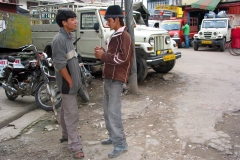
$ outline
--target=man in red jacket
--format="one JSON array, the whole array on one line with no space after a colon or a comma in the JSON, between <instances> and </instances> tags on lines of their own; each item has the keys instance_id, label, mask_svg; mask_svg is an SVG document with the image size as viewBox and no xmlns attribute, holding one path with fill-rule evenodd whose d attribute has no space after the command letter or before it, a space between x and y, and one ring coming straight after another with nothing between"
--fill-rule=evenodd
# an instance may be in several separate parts
<instances>
[{"instance_id":1,"label":"man in red jacket","mask_svg":"<svg viewBox=\"0 0 240 160\"><path fill-rule=\"evenodd\" d=\"M123 84L127 82L129 77L132 64L133 51L133 47L130 35L127 31L127 27L124 26L123 20L124 16L120 6L116 5L108 6L105 16L106 21L107 19L107 24L114 32L111 36L107 41L107 52L103 47L99 46L95 46L95 57L101 60L104 64L103 70L104 86L104 94L103 105L104 115L106 127L108 131L109 137L107 140L103 140L102 145L113 144L114 150L110 153L108 155L109 158L113 158L118 156L123 152L128 150L128 145L126 139L122 122L121 107L121 95L123 88Z\"/></svg>"}]
</instances>

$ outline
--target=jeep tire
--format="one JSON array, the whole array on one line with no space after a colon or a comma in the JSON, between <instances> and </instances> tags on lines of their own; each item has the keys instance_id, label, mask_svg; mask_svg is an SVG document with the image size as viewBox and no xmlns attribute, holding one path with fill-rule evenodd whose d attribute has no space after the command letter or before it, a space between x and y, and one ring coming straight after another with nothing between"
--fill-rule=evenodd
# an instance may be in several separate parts
<instances>
[{"instance_id":1,"label":"jeep tire","mask_svg":"<svg viewBox=\"0 0 240 160\"><path fill-rule=\"evenodd\" d=\"M225 39L224 37L221 41L220 47L220 51L223 52L225 51Z\"/></svg>"},{"instance_id":2,"label":"jeep tire","mask_svg":"<svg viewBox=\"0 0 240 160\"><path fill-rule=\"evenodd\" d=\"M137 55L136 54L137 69L137 78L138 82L139 82L143 81L146 77L148 72L148 68L145 58L144 60L141 56Z\"/></svg>"},{"instance_id":3,"label":"jeep tire","mask_svg":"<svg viewBox=\"0 0 240 160\"><path fill-rule=\"evenodd\" d=\"M195 42L193 46L194 50L194 51L198 51L199 45L196 43Z\"/></svg>"},{"instance_id":4,"label":"jeep tire","mask_svg":"<svg viewBox=\"0 0 240 160\"><path fill-rule=\"evenodd\" d=\"M171 70L172 70L175 65L176 60L171 60L173 61L169 61L162 63L164 64L161 64L157 67L152 67L152 69L158 73L167 73Z\"/></svg>"}]
</instances>

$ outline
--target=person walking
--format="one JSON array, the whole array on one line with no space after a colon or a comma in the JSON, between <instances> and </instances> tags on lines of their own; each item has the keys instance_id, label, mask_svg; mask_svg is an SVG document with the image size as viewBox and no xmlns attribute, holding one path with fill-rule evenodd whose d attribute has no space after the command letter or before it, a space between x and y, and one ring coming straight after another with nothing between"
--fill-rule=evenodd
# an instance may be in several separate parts
<instances>
[{"instance_id":1,"label":"person walking","mask_svg":"<svg viewBox=\"0 0 240 160\"><path fill-rule=\"evenodd\" d=\"M186 45L185 48L189 48L189 40L190 28L188 24L186 23L188 22L184 22L184 27L183 25L182 29L184 32L184 36Z\"/></svg>"},{"instance_id":2,"label":"person walking","mask_svg":"<svg viewBox=\"0 0 240 160\"><path fill-rule=\"evenodd\" d=\"M122 10L119 5L114 5L108 7L104 18L107 20L107 24L114 32L107 41L107 51L101 46L95 46L95 57L99 59L104 62L103 73L102 72L104 87L103 108L106 127L108 131L109 138L100 142L104 145L113 144L114 148L112 152L108 154L108 158L113 158L118 156L122 153L128 150L128 145L126 139L122 122L121 105L121 95L123 88L123 84L128 82L129 77L132 64L133 50L133 45L129 33L127 32L128 28L124 26L123 20L124 16Z\"/></svg>"},{"instance_id":3,"label":"person walking","mask_svg":"<svg viewBox=\"0 0 240 160\"><path fill-rule=\"evenodd\" d=\"M78 60L73 43L71 39L71 31L76 30L78 21L77 23L76 15L73 11L67 10L58 10L56 17L56 21L60 28L60 30L53 39L52 44L52 55L55 72L56 76L56 80L58 88L62 94L62 101L60 118L60 122L62 129L62 139L59 141L68 141L69 148L71 149L73 153L72 157L75 159L80 159L84 157L84 154L82 148L82 143L79 135L77 130L79 115L77 100L77 93L81 86L81 74Z\"/></svg>"}]
</instances>

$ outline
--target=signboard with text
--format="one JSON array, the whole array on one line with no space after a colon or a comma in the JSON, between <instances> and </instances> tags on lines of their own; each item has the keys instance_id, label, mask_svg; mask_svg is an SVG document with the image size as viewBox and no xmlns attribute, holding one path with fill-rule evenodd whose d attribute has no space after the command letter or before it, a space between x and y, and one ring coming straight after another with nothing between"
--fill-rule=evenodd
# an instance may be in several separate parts
<instances>
[{"instance_id":1,"label":"signboard with text","mask_svg":"<svg viewBox=\"0 0 240 160\"><path fill-rule=\"evenodd\" d=\"M3 69L7 66L8 62L6 59L0 59L0 78L3 78L2 73L3 73ZM21 62L21 60L19 59L15 59L15 62L13 63L20 64Z\"/></svg>"}]
</instances>

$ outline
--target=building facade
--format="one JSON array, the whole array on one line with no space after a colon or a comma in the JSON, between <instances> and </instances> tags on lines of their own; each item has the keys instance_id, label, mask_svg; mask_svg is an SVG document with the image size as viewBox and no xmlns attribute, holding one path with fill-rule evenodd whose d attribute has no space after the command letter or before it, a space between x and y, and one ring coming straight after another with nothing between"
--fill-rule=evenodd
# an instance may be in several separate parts
<instances>
[{"instance_id":1,"label":"building facade","mask_svg":"<svg viewBox=\"0 0 240 160\"><path fill-rule=\"evenodd\" d=\"M161 6L166 5L171 5L175 6L178 5L176 6L182 5L182 1L184 0L147 0L147 8L149 11L150 15L154 15L154 11L159 4Z\"/></svg>"}]
</instances>

